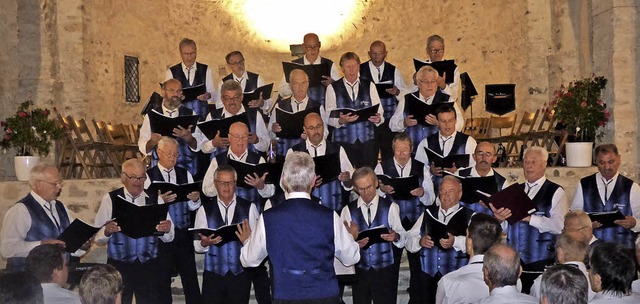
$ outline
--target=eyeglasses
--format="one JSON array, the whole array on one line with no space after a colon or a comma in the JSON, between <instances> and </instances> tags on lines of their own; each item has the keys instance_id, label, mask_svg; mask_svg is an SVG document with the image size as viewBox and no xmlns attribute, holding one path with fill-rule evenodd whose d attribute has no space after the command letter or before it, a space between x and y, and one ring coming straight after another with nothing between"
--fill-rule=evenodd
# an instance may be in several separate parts
<instances>
[{"instance_id":1,"label":"eyeglasses","mask_svg":"<svg viewBox=\"0 0 640 304\"><path fill-rule=\"evenodd\" d=\"M430 85L437 83L437 81L435 80L429 81L420 79L419 81L421 84L425 84Z\"/></svg>"},{"instance_id":2,"label":"eyeglasses","mask_svg":"<svg viewBox=\"0 0 640 304\"><path fill-rule=\"evenodd\" d=\"M445 196L450 196L454 195L458 193L458 190L444 190L440 189L439 192L440 196L447 195Z\"/></svg>"},{"instance_id":3,"label":"eyeglasses","mask_svg":"<svg viewBox=\"0 0 640 304\"><path fill-rule=\"evenodd\" d=\"M240 136L242 135L237 135L229 133L229 137L240 140L244 140L248 139L248 135Z\"/></svg>"},{"instance_id":4,"label":"eyeglasses","mask_svg":"<svg viewBox=\"0 0 640 304\"><path fill-rule=\"evenodd\" d=\"M375 189L374 185L372 184L366 187L362 188L355 187L357 188L355 189L359 192L367 192L373 189Z\"/></svg>"},{"instance_id":5,"label":"eyeglasses","mask_svg":"<svg viewBox=\"0 0 640 304\"><path fill-rule=\"evenodd\" d=\"M223 102L233 101L237 101L242 100L243 96L241 95L237 95L239 96L222 96L221 98Z\"/></svg>"},{"instance_id":6,"label":"eyeglasses","mask_svg":"<svg viewBox=\"0 0 640 304\"><path fill-rule=\"evenodd\" d=\"M62 187L63 185L63 181L61 180L59 180L55 182L51 182L43 180L39 180L39 181L44 182L50 185L55 187L58 186Z\"/></svg>"},{"instance_id":7,"label":"eyeglasses","mask_svg":"<svg viewBox=\"0 0 640 304\"><path fill-rule=\"evenodd\" d=\"M312 126L305 126L304 128L307 130L311 131L318 130L322 129L323 131L324 127L321 123L320 125Z\"/></svg>"},{"instance_id":8,"label":"eyeglasses","mask_svg":"<svg viewBox=\"0 0 640 304\"><path fill-rule=\"evenodd\" d=\"M216 180L215 183L216 184L223 187L230 187L234 185L235 185L236 181L220 181Z\"/></svg>"},{"instance_id":9,"label":"eyeglasses","mask_svg":"<svg viewBox=\"0 0 640 304\"><path fill-rule=\"evenodd\" d=\"M139 176L141 177L135 176L130 176L125 172L121 172L130 180L145 181L147 179L146 175L144 176Z\"/></svg>"},{"instance_id":10,"label":"eyeglasses","mask_svg":"<svg viewBox=\"0 0 640 304\"><path fill-rule=\"evenodd\" d=\"M227 63L232 66L241 65L243 65L245 61L244 59L236 62L231 63Z\"/></svg>"},{"instance_id":11,"label":"eyeglasses","mask_svg":"<svg viewBox=\"0 0 640 304\"><path fill-rule=\"evenodd\" d=\"M165 155L165 156L175 158L179 158L180 156L180 154L179 153L175 153L169 154L164 151L160 149L157 150L161 152Z\"/></svg>"},{"instance_id":12,"label":"eyeglasses","mask_svg":"<svg viewBox=\"0 0 640 304\"><path fill-rule=\"evenodd\" d=\"M175 89L163 89L167 92L174 94L182 94L183 90L181 89L173 90Z\"/></svg>"},{"instance_id":13,"label":"eyeglasses","mask_svg":"<svg viewBox=\"0 0 640 304\"><path fill-rule=\"evenodd\" d=\"M309 50L319 49L320 48L320 44L316 45L304 45L305 48Z\"/></svg>"},{"instance_id":14,"label":"eyeglasses","mask_svg":"<svg viewBox=\"0 0 640 304\"><path fill-rule=\"evenodd\" d=\"M444 48L440 49L431 49L428 51L432 54L444 53Z\"/></svg>"}]
</instances>

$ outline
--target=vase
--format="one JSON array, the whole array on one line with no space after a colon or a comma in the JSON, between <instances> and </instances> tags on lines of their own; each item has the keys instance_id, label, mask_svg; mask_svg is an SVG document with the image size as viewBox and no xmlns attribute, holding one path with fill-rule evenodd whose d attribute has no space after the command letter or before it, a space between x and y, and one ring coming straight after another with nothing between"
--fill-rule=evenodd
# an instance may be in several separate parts
<instances>
[{"instance_id":1,"label":"vase","mask_svg":"<svg viewBox=\"0 0 640 304\"><path fill-rule=\"evenodd\" d=\"M15 172L16 176L19 181L29 181L29 174L31 170L40 160L40 156L14 156L14 164Z\"/></svg>"},{"instance_id":2,"label":"vase","mask_svg":"<svg viewBox=\"0 0 640 304\"><path fill-rule=\"evenodd\" d=\"M568 167L588 167L592 166L593 142L571 142L566 144L566 163Z\"/></svg>"}]
</instances>

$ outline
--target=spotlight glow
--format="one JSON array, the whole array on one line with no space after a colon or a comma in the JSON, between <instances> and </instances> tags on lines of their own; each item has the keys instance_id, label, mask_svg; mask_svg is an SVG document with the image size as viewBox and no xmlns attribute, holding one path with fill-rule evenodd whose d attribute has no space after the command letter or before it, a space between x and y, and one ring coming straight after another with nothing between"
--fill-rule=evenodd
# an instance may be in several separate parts
<instances>
[{"instance_id":1,"label":"spotlight glow","mask_svg":"<svg viewBox=\"0 0 640 304\"><path fill-rule=\"evenodd\" d=\"M357 0L326 0L322 1L314 0L234 0L236 8L242 14L233 14L242 16L249 27L265 40L269 41L271 46L280 51L289 51L289 44L300 44L304 34L311 32L318 34L325 46L333 41L332 37L338 36L346 32L346 28L353 29L353 27L344 25L350 24L359 12Z\"/></svg>"}]
</instances>

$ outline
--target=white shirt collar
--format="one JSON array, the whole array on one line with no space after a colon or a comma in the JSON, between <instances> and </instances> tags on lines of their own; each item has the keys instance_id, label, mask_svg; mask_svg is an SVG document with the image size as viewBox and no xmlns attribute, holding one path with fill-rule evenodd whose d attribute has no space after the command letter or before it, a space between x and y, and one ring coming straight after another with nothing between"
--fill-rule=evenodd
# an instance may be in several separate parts
<instances>
[{"instance_id":1,"label":"white shirt collar","mask_svg":"<svg viewBox=\"0 0 640 304\"><path fill-rule=\"evenodd\" d=\"M168 109L163 103L162 106L162 112L161 114L166 116L167 111L168 112L172 113L171 116L172 117L179 116L179 107L176 108L172 110ZM174 115L175 113L175 116L172 115Z\"/></svg>"},{"instance_id":2,"label":"white shirt collar","mask_svg":"<svg viewBox=\"0 0 640 304\"><path fill-rule=\"evenodd\" d=\"M290 192L292 193L288 193L287 198L288 199L303 198L310 199L310 194L306 192Z\"/></svg>"},{"instance_id":3,"label":"white shirt collar","mask_svg":"<svg viewBox=\"0 0 640 304\"><path fill-rule=\"evenodd\" d=\"M292 105L297 102L298 103L302 104L308 102L309 98L307 94L302 100L298 100L292 95L291 97Z\"/></svg>"},{"instance_id":4,"label":"white shirt collar","mask_svg":"<svg viewBox=\"0 0 640 304\"><path fill-rule=\"evenodd\" d=\"M384 62L378 67L375 66L371 60L368 61L370 69L371 70L375 70L379 69L381 74L384 70L384 69L386 61L382 61Z\"/></svg>"},{"instance_id":5,"label":"white shirt collar","mask_svg":"<svg viewBox=\"0 0 640 304\"><path fill-rule=\"evenodd\" d=\"M230 117L234 116L239 115L245 112L245 109L243 105L241 105L239 111L235 114L231 114L230 111L229 113L225 107L223 107L223 111L222 113L223 117L227 118Z\"/></svg>"},{"instance_id":6,"label":"white shirt collar","mask_svg":"<svg viewBox=\"0 0 640 304\"><path fill-rule=\"evenodd\" d=\"M194 63L190 69L191 71L195 72L197 69L197 64L195 61ZM183 63L185 62L181 62L182 69L185 71L189 70L189 68Z\"/></svg>"},{"instance_id":7,"label":"white shirt collar","mask_svg":"<svg viewBox=\"0 0 640 304\"><path fill-rule=\"evenodd\" d=\"M230 209L236 202L236 196L234 193L234 197L233 195L230 205L229 206ZM223 206L224 206L224 202L218 197L220 196L215 197L217 198L217 203Z\"/></svg>"},{"instance_id":8,"label":"white shirt collar","mask_svg":"<svg viewBox=\"0 0 640 304\"><path fill-rule=\"evenodd\" d=\"M476 166L473 166L471 169L471 171L470 176L477 177L481 177L476 168ZM494 176L494 170L492 169L490 169L486 176Z\"/></svg>"},{"instance_id":9,"label":"white shirt collar","mask_svg":"<svg viewBox=\"0 0 640 304\"><path fill-rule=\"evenodd\" d=\"M234 154L230 148L229 147L227 154L229 158L235 160L245 162L246 158L248 154L248 147L241 155L237 156L235 153Z\"/></svg>"},{"instance_id":10,"label":"white shirt collar","mask_svg":"<svg viewBox=\"0 0 640 304\"><path fill-rule=\"evenodd\" d=\"M244 70L242 75L239 79L234 73L231 73L233 80L238 81L238 82L247 80L248 74L246 70Z\"/></svg>"},{"instance_id":11,"label":"white shirt collar","mask_svg":"<svg viewBox=\"0 0 640 304\"><path fill-rule=\"evenodd\" d=\"M31 189L30 193L35 200L43 207L45 207L46 206L48 208L46 205L50 204L52 202L48 202L32 190ZM55 200L52 201L55 202ZM54 206L53 205L53 204L50 205Z\"/></svg>"},{"instance_id":12,"label":"white shirt collar","mask_svg":"<svg viewBox=\"0 0 640 304\"><path fill-rule=\"evenodd\" d=\"M600 172L597 172L596 175L596 179L600 181L600 182L604 182L605 178L603 176ZM615 184L615 180L617 180L619 173L620 172L616 172L616 173L612 179L611 180L613 184Z\"/></svg>"},{"instance_id":13,"label":"white shirt collar","mask_svg":"<svg viewBox=\"0 0 640 304\"><path fill-rule=\"evenodd\" d=\"M321 64L321 58L323 57L319 56L318 56L316 60L314 62L310 62L307 58L306 56L307 55L303 56L303 59L304 65L319 64Z\"/></svg>"},{"instance_id":14,"label":"white shirt collar","mask_svg":"<svg viewBox=\"0 0 640 304\"><path fill-rule=\"evenodd\" d=\"M368 206L373 210L377 210L377 208L379 200L379 197L376 193L376 195L372 200ZM361 207L367 208L367 206L361 197L359 197L357 201L357 207L359 208L363 208Z\"/></svg>"},{"instance_id":15,"label":"white shirt collar","mask_svg":"<svg viewBox=\"0 0 640 304\"><path fill-rule=\"evenodd\" d=\"M525 180L525 184L531 185L531 186L535 185L539 188L546 180L546 176L543 175L540 179L537 180L532 183L529 183L529 182Z\"/></svg>"}]
</instances>

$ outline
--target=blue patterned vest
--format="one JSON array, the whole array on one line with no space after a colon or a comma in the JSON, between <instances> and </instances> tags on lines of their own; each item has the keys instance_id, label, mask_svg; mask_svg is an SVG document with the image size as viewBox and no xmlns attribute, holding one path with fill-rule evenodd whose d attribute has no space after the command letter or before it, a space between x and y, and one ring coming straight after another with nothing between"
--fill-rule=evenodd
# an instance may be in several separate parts
<instances>
[{"instance_id":1,"label":"blue patterned vest","mask_svg":"<svg viewBox=\"0 0 640 304\"><path fill-rule=\"evenodd\" d=\"M192 175L196 175L198 166L198 158L194 156L197 154L190 149L188 143L184 139L180 138L175 138L178 142L179 146L178 147L179 157L176 164L184 168L187 168ZM151 153L150 167L156 166L158 162L157 147L154 147ZM181 105L178 109L179 116L183 116L194 115L193 111ZM153 108L157 111L164 114L161 106ZM195 125L194 127L191 129L195 129Z\"/></svg>"},{"instance_id":2,"label":"blue patterned vest","mask_svg":"<svg viewBox=\"0 0 640 304\"><path fill-rule=\"evenodd\" d=\"M630 195L633 181L619 174L614 187L605 205L603 203L597 188L596 179L596 175L594 174L584 178L580 181L583 193L584 204L583 207L584 211L589 213L594 212L602 212L619 210L624 216L633 216L633 212L630 205ZM619 226L615 227L594 229L593 234L599 239L610 242L616 242L633 249L636 234L632 231Z\"/></svg>"},{"instance_id":3,"label":"blue patterned vest","mask_svg":"<svg viewBox=\"0 0 640 304\"><path fill-rule=\"evenodd\" d=\"M461 206L462 205L476 212L483 213L491 215L493 214L490 208L483 208L480 204L476 203L471 203L461 202ZM497 186L497 192L504 188L503 187L506 180L505 178L492 169L493 171ZM465 169L459 170L458 173L460 176L467 177L471 176L472 167L470 167Z\"/></svg>"},{"instance_id":4,"label":"blue patterned vest","mask_svg":"<svg viewBox=\"0 0 640 304\"><path fill-rule=\"evenodd\" d=\"M234 276L244 271L239 259L242 245L239 241L227 242L221 246L211 245L205 255L205 271L212 272L224 277L230 271ZM207 222L209 228L216 229L225 225L221 215L219 206L217 202L217 196L207 200L203 205L206 216ZM233 218L230 224L235 223L239 223L248 218L251 204L249 201L236 197L236 204Z\"/></svg>"},{"instance_id":5,"label":"blue patterned vest","mask_svg":"<svg viewBox=\"0 0 640 304\"><path fill-rule=\"evenodd\" d=\"M123 233L115 233L109 238L107 250L108 250L108 258L111 259L123 262L133 263L137 260L142 263L146 262L157 257L158 249L158 242L161 242L157 236L153 236L143 237L135 239L127 236ZM117 196L125 197L124 188L120 188L108 193L109 194L112 204L121 203L117 198ZM146 205L153 205L157 204L157 200L153 200L147 197L146 201Z\"/></svg>"},{"instance_id":6,"label":"blue patterned vest","mask_svg":"<svg viewBox=\"0 0 640 304\"><path fill-rule=\"evenodd\" d=\"M206 72L208 67L207 65L196 62L196 69L194 78L192 86L188 82L187 75L184 74L181 63L176 64L170 68L174 79L179 80L181 84L183 89L186 88L199 85L201 84L205 84L206 80ZM204 121L208 113L207 108L207 101L201 101L196 99L194 100L184 100L182 103L183 106L189 109L193 110L193 112L200 116L200 121Z\"/></svg>"},{"instance_id":7,"label":"blue patterned vest","mask_svg":"<svg viewBox=\"0 0 640 304\"><path fill-rule=\"evenodd\" d=\"M326 91L326 87L322 85L318 86L314 87L310 87L309 86L307 95L308 95L310 99L318 100L319 101L324 105L325 101ZM327 64L330 69L333 65L333 61L329 59L322 57L321 58L321 64ZM302 57L292 61L292 62L300 64L304 64L304 57ZM326 76L330 76L332 75L328 75Z\"/></svg>"},{"instance_id":8,"label":"blue patterned vest","mask_svg":"<svg viewBox=\"0 0 640 304\"><path fill-rule=\"evenodd\" d=\"M258 80L258 74L247 71L247 79L245 85L244 91L242 92L251 92L257 89L259 87L257 86ZM223 82L229 80L233 80L233 73L229 74L223 78L222 79Z\"/></svg>"},{"instance_id":9,"label":"blue patterned vest","mask_svg":"<svg viewBox=\"0 0 640 304\"><path fill-rule=\"evenodd\" d=\"M520 221L514 225L509 225L507 233L507 243L514 247L519 253L525 264L531 263L554 258L555 254L555 245L556 235L549 232L542 233L536 228L525 222ZM549 217L551 208L553 195L560 186L546 179L536 195L532 200L537 207L538 211L534 214L542 216ZM525 192L525 183L519 185Z\"/></svg>"},{"instance_id":10,"label":"blue patterned vest","mask_svg":"<svg viewBox=\"0 0 640 304\"><path fill-rule=\"evenodd\" d=\"M245 108L245 112L247 116L249 123L249 132L256 133L257 127L257 118L258 112L255 110ZM210 112L212 120L213 119L227 118L223 116L223 108L215 108ZM219 148L212 154L212 158L217 155L226 154L228 149ZM248 144L249 150L254 152L259 153L253 144Z\"/></svg>"},{"instance_id":11,"label":"blue patterned vest","mask_svg":"<svg viewBox=\"0 0 640 304\"><path fill-rule=\"evenodd\" d=\"M262 198L259 193L257 189L253 187L249 188L245 188L236 186L235 195L257 205L259 210L262 210ZM258 154L251 151L247 151L246 163L253 164L259 164L260 158ZM229 161L228 154L224 153L225 154L219 154L215 157L219 166L228 165Z\"/></svg>"},{"instance_id":12,"label":"blue patterned vest","mask_svg":"<svg viewBox=\"0 0 640 304\"><path fill-rule=\"evenodd\" d=\"M363 81L359 81L359 91L355 101L352 101L350 93L346 90L344 77L331 84L335 92L336 98L336 104L337 108L343 108L360 109L372 106L370 94L370 82ZM359 140L363 143L374 139L374 124L368 121L355 123L350 123L340 128L335 128L333 131L333 141L338 142L353 143Z\"/></svg>"},{"instance_id":13,"label":"blue patterned vest","mask_svg":"<svg viewBox=\"0 0 640 304\"><path fill-rule=\"evenodd\" d=\"M422 204L419 197L415 197L408 200L394 200L395 203L398 204L400 212L400 216L403 226L407 231L411 229L419 217L425 210L426 206ZM382 159L380 164L384 174L394 178L399 176L393 158ZM420 177L420 185L422 185L423 177L423 164L420 162L412 158L411 161L411 171L404 173L404 177L419 175Z\"/></svg>"},{"instance_id":14,"label":"blue patterned vest","mask_svg":"<svg viewBox=\"0 0 640 304\"><path fill-rule=\"evenodd\" d=\"M445 250L440 249L437 245L429 249L427 248L421 248L420 253L421 267L422 271L434 277L439 272L444 275L461 267L467 264L468 258L465 253L459 252L452 248ZM469 222L473 214L473 211L462 206L461 205L459 211L448 221L448 232L455 236L462 236L466 235L466 231ZM420 230L422 236L427 235L426 228L429 222L433 221L438 218L438 212L440 212L440 207L434 204L426 208Z\"/></svg>"},{"instance_id":15,"label":"blue patterned vest","mask_svg":"<svg viewBox=\"0 0 640 304\"><path fill-rule=\"evenodd\" d=\"M279 300L292 300L317 299L337 296L339 292L338 285L333 264L335 251L334 238L334 211L320 205L308 199L291 199L268 210L263 213L266 241L266 246L273 268L273 281L274 299Z\"/></svg>"},{"instance_id":16,"label":"blue patterned vest","mask_svg":"<svg viewBox=\"0 0 640 304\"><path fill-rule=\"evenodd\" d=\"M396 67L388 62L385 62L385 66L383 71L381 77L380 81L376 81L377 79L374 80L369 65L369 61L360 64L360 81L366 81L376 83L381 82L392 81L395 85L395 73ZM398 101L396 97L392 97L390 98L380 98L381 105L384 110L384 115L385 121L389 121L393 115L396 109Z\"/></svg>"},{"instance_id":17,"label":"blue patterned vest","mask_svg":"<svg viewBox=\"0 0 640 304\"><path fill-rule=\"evenodd\" d=\"M329 183L323 185L318 188L314 188L311 195L317 197L320 199L322 205L331 209L339 213L345 205L342 199L342 191L343 189L340 181L337 179ZM326 150L325 155L335 154L340 152L340 145L338 144L325 141L326 145ZM297 152L304 152L309 153L306 147L306 142L304 141L290 148Z\"/></svg>"},{"instance_id":18,"label":"blue patterned vest","mask_svg":"<svg viewBox=\"0 0 640 304\"><path fill-rule=\"evenodd\" d=\"M286 156L288 149L295 145L304 141L303 139L299 138L294 139L278 138L276 150L276 155ZM291 97L278 101L277 105L281 109L289 112L293 112L292 102ZM318 108L322 106L321 102L316 100L309 98L307 104L307 105L304 109L300 109L300 111L314 108Z\"/></svg>"},{"instance_id":19,"label":"blue patterned vest","mask_svg":"<svg viewBox=\"0 0 640 304\"><path fill-rule=\"evenodd\" d=\"M55 239L71 224L66 210L62 202L56 200L55 207L59 221L59 230L43 208L30 193L28 195L15 204L22 204L26 207L31 219L31 225L26 235L24 240L28 242L40 241L47 239ZM18 270L24 270L26 266L25 263L27 257L13 257L7 259L7 269Z\"/></svg>"},{"instance_id":20,"label":"blue patterned vest","mask_svg":"<svg viewBox=\"0 0 640 304\"><path fill-rule=\"evenodd\" d=\"M405 130L410 136L414 143L419 143L425 138L431 135L438 133L438 125L432 125L426 126L419 124L409 127ZM414 102L425 103L419 99L418 100L419 92L418 91L412 93L406 94L404 97L405 102L404 117L406 118L407 114L408 104ZM443 93L438 89L433 99L432 104L436 104L447 103L450 99L449 95ZM414 152L418 145L414 144ZM419 120L424 118L420 118L414 117L414 119Z\"/></svg>"},{"instance_id":21,"label":"blue patterned vest","mask_svg":"<svg viewBox=\"0 0 640 304\"><path fill-rule=\"evenodd\" d=\"M169 212L172 222L175 226L176 229L186 229L193 227L191 211L189 209L188 201L172 203L169 207ZM187 170L176 165L174 168L176 175L176 181L171 181L175 184L180 185L188 183ZM154 166L146 171L151 181L165 181L163 176L158 166ZM147 193L151 198L157 200L157 193Z\"/></svg>"},{"instance_id":22,"label":"blue patterned vest","mask_svg":"<svg viewBox=\"0 0 640 304\"><path fill-rule=\"evenodd\" d=\"M378 270L389 266L394 263L394 246L392 242L383 242L381 243L373 244L367 250L360 249L360 260L356 265L359 269L368 270L372 268ZM366 220L363 215L361 210L358 206L358 200L352 201L348 206L351 215L351 219L358 225L359 231L361 231L383 225L390 229L391 229L388 219L392 201L380 196L375 217L372 220L371 225L368 225Z\"/></svg>"},{"instance_id":23,"label":"blue patterned vest","mask_svg":"<svg viewBox=\"0 0 640 304\"><path fill-rule=\"evenodd\" d=\"M445 155L440 147L440 141L439 132L438 132L427 137L427 147L432 150L439 154L444 156L453 155L465 154L466 145L468 140L469 136L463 133L459 132L455 132L455 135L452 147L449 153ZM434 193L438 193L440 184L442 180L442 176L432 176L433 185L434 189Z\"/></svg>"}]
</instances>

